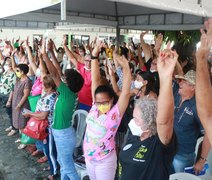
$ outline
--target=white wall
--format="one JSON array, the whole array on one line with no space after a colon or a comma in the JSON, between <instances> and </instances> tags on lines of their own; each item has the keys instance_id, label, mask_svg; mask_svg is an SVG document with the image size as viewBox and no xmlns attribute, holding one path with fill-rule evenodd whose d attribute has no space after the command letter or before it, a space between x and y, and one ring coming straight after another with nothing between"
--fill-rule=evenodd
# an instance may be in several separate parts
<instances>
[{"instance_id":1,"label":"white wall","mask_svg":"<svg viewBox=\"0 0 212 180\"><path fill-rule=\"evenodd\" d=\"M83 35L89 35L91 41L94 40L95 37L104 36L110 36L115 37L116 35L115 33L101 32L94 32L76 31L59 30L53 29L54 30L37 29L33 30L25 29L4 29L2 28L0 32L0 39L4 40L5 39L12 40L13 37L15 40L19 38L20 35L20 40L25 40L28 35L29 37L29 42L32 47L33 35L43 35L43 37L45 37L52 38L57 46L61 46L63 37L64 34Z\"/></svg>"}]
</instances>

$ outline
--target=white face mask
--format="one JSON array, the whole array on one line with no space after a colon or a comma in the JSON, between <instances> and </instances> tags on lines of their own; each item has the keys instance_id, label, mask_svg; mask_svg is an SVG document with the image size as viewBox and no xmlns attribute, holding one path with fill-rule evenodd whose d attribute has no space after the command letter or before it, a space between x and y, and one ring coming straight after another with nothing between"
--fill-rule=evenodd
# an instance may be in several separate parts
<instances>
[{"instance_id":1,"label":"white face mask","mask_svg":"<svg viewBox=\"0 0 212 180\"><path fill-rule=\"evenodd\" d=\"M142 82L135 80L134 83L136 89L140 89L143 85L143 82L141 81Z\"/></svg>"},{"instance_id":2,"label":"white face mask","mask_svg":"<svg viewBox=\"0 0 212 180\"><path fill-rule=\"evenodd\" d=\"M41 76L41 71L38 67L35 74L38 78L39 77Z\"/></svg>"},{"instance_id":3,"label":"white face mask","mask_svg":"<svg viewBox=\"0 0 212 180\"><path fill-rule=\"evenodd\" d=\"M151 74L152 73L157 72L156 70L152 70L150 69Z\"/></svg>"},{"instance_id":4,"label":"white face mask","mask_svg":"<svg viewBox=\"0 0 212 180\"><path fill-rule=\"evenodd\" d=\"M143 134L143 130L141 129L142 128L137 125L136 124L134 119L131 119L128 125L131 131L134 136L139 136L139 137Z\"/></svg>"},{"instance_id":5,"label":"white face mask","mask_svg":"<svg viewBox=\"0 0 212 180\"><path fill-rule=\"evenodd\" d=\"M8 71L9 70L9 66L8 65L4 65L5 72L6 71Z\"/></svg>"},{"instance_id":6,"label":"white face mask","mask_svg":"<svg viewBox=\"0 0 212 180\"><path fill-rule=\"evenodd\" d=\"M131 119L131 120L128 125L131 131L134 136L139 136L140 138L143 134L144 133L150 131L148 130L142 130L143 125L142 127L141 127L136 124L134 119Z\"/></svg>"},{"instance_id":7,"label":"white face mask","mask_svg":"<svg viewBox=\"0 0 212 180\"><path fill-rule=\"evenodd\" d=\"M84 68L84 69L88 71L92 70L91 69L86 67L85 65Z\"/></svg>"}]
</instances>

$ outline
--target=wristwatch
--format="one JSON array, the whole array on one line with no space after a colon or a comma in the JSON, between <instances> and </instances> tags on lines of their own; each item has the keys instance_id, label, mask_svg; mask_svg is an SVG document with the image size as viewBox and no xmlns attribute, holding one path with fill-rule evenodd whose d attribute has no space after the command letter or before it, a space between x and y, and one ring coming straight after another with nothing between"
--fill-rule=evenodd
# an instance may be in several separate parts
<instances>
[{"instance_id":1,"label":"wristwatch","mask_svg":"<svg viewBox=\"0 0 212 180\"><path fill-rule=\"evenodd\" d=\"M97 56L92 56L91 54L91 58L92 60L100 58Z\"/></svg>"}]
</instances>

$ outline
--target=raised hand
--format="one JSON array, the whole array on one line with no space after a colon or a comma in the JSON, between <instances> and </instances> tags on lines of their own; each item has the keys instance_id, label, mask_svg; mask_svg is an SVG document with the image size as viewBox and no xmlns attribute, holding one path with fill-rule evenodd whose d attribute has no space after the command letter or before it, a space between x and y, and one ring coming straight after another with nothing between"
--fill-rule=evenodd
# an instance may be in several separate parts
<instances>
[{"instance_id":1,"label":"raised hand","mask_svg":"<svg viewBox=\"0 0 212 180\"><path fill-rule=\"evenodd\" d=\"M49 52L53 52L54 47L54 43L52 39L49 39L47 46L47 48Z\"/></svg>"},{"instance_id":2,"label":"raised hand","mask_svg":"<svg viewBox=\"0 0 212 180\"><path fill-rule=\"evenodd\" d=\"M145 31L140 34L140 38L142 38L143 40L143 38L148 32L149 31Z\"/></svg>"},{"instance_id":3,"label":"raised hand","mask_svg":"<svg viewBox=\"0 0 212 180\"><path fill-rule=\"evenodd\" d=\"M157 62L157 67L160 78L160 79L165 78L172 76L177 62L178 56L176 52L170 50L170 49L166 49L162 51L160 51Z\"/></svg>"},{"instance_id":4,"label":"raised hand","mask_svg":"<svg viewBox=\"0 0 212 180\"><path fill-rule=\"evenodd\" d=\"M205 22L205 26L207 31L207 33L202 29L200 30L201 34L201 36L200 40L201 44L197 51L196 50L196 55L197 59L201 58L202 59L207 59L210 53L210 50L212 46L212 19L209 19L209 20Z\"/></svg>"},{"instance_id":5,"label":"raised hand","mask_svg":"<svg viewBox=\"0 0 212 180\"><path fill-rule=\"evenodd\" d=\"M13 49L13 51L11 52L11 56L15 56L13 55L17 52L17 48Z\"/></svg>"},{"instance_id":6,"label":"raised hand","mask_svg":"<svg viewBox=\"0 0 212 180\"><path fill-rule=\"evenodd\" d=\"M163 42L163 35L162 34L158 34L158 35L155 40L155 50L159 52L160 49Z\"/></svg>"},{"instance_id":7,"label":"raised hand","mask_svg":"<svg viewBox=\"0 0 212 180\"><path fill-rule=\"evenodd\" d=\"M108 71L110 76L114 76L115 73L112 67L110 67L112 66L108 64L107 67L108 67Z\"/></svg>"},{"instance_id":8,"label":"raised hand","mask_svg":"<svg viewBox=\"0 0 212 180\"><path fill-rule=\"evenodd\" d=\"M93 48L92 55L96 57L97 56L98 56L101 50L101 49L104 45L105 44L101 41L97 41L99 42L95 43L94 50Z\"/></svg>"},{"instance_id":9,"label":"raised hand","mask_svg":"<svg viewBox=\"0 0 212 180\"><path fill-rule=\"evenodd\" d=\"M125 57L126 56L122 55L124 56L116 55L116 60L118 63L122 68L128 66L129 66L128 61Z\"/></svg>"},{"instance_id":10,"label":"raised hand","mask_svg":"<svg viewBox=\"0 0 212 180\"><path fill-rule=\"evenodd\" d=\"M66 35L63 35L63 46L66 46L67 44L67 40L68 42Z\"/></svg>"},{"instance_id":11,"label":"raised hand","mask_svg":"<svg viewBox=\"0 0 212 180\"><path fill-rule=\"evenodd\" d=\"M27 39L25 41L26 47L29 47L29 37L27 35Z\"/></svg>"},{"instance_id":12,"label":"raised hand","mask_svg":"<svg viewBox=\"0 0 212 180\"><path fill-rule=\"evenodd\" d=\"M46 42L43 38L42 40L42 44L43 45L39 46L39 50L42 54L46 54Z\"/></svg>"}]
</instances>

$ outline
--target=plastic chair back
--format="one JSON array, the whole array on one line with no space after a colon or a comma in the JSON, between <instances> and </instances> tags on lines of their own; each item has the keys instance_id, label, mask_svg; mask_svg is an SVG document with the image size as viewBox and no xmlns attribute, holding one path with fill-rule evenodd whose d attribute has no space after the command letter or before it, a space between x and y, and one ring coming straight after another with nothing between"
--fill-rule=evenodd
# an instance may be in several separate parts
<instances>
[{"instance_id":1,"label":"plastic chair back","mask_svg":"<svg viewBox=\"0 0 212 180\"><path fill-rule=\"evenodd\" d=\"M180 172L181 173L177 173L170 175L170 176L169 180L201 180L199 177L192 174Z\"/></svg>"},{"instance_id":2,"label":"plastic chair back","mask_svg":"<svg viewBox=\"0 0 212 180\"><path fill-rule=\"evenodd\" d=\"M86 127L86 118L88 114L88 112L84 110L76 110L73 115L72 118L72 126L75 128L76 132L76 136L77 140L76 147L80 147L82 144L85 131Z\"/></svg>"}]
</instances>

